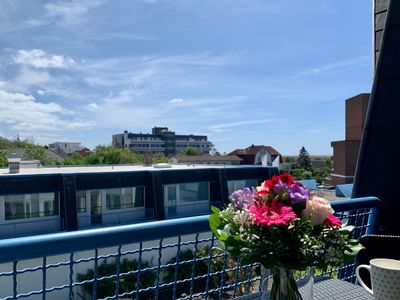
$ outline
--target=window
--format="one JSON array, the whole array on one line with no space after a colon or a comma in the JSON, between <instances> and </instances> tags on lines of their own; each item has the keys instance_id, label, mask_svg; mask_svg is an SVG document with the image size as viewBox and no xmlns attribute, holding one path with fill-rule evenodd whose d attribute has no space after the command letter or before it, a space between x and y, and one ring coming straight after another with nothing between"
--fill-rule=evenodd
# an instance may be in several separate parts
<instances>
[{"instance_id":1,"label":"window","mask_svg":"<svg viewBox=\"0 0 400 300\"><path fill-rule=\"evenodd\" d=\"M77 207L77 211L78 213L82 213L86 212L86 191L77 191L76 195Z\"/></svg>"},{"instance_id":2,"label":"window","mask_svg":"<svg viewBox=\"0 0 400 300\"><path fill-rule=\"evenodd\" d=\"M179 184L179 202L184 203L199 201L209 200L209 186L208 182L198 182L196 183L191 183Z\"/></svg>"},{"instance_id":3,"label":"window","mask_svg":"<svg viewBox=\"0 0 400 300\"><path fill-rule=\"evenodd\" d=\"M243 180L239 180L229 181L227 182L228 186L228 193L231 194L235 191L241 189L245 188L243 187L248 187L250 188L258 186L258 180L256 179L247 179Z\"/></svg>"},{"instance_id":4,"label":"window","mask_svg":"<svg viewBox=\"0 0 400 300\"><path fill-rule=\"evenodd\" d=\"M135 187L131 188L111 189L106 191L106 209L111 210L128 208L139 207L144 207L144 187Z\"/></svg>"},{"instance_id":5,"label":"window","mask_svg":"<svg viewBox=\"0 0 400 300\"><path fill-rule=\"evenodd\" d=\"M38 194L34 194L14 195L4 196L5 210L5 220L9 220L33 218L58 215L58 193L42 193Z\"/></svg>"},{"instance_id":6,"label":"window","mask_svg":"<svg viewBox=\"0 0 400 300\"><path fill-rule=\"evenodd\" d=\"M167 193L168 201L172 201L176 200L176 186L174 185L171 185L167 186Z\"/></svg>"}]
</instances>

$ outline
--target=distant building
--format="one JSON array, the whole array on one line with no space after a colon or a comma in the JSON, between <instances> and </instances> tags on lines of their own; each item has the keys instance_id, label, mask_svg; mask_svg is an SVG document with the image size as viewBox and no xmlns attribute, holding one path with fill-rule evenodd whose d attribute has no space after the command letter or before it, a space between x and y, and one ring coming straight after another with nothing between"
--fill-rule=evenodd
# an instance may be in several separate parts
<instances>
[{"instance_id":1,"label":"distant building","mask_svg":"<svg viewBox=\"0 0 400 300\"><path fill-rule=\"evenodd\" d=\"M75 153L77 153L82 156L84 157L89 155L93 152L91 150L85 147L80 150Z\"/></svg>"},{"instance_id":2,"label":"distant building","mask_svg":"<svg viewBox=\"0 0 400 300\"><path fill-rule=\"evenodd\" d=\"M61 151L56 151L55 149L51 149L47 147L49 146L45 146L46 155L51 159L57 162L62 163L64 162L65 158L69 157L68 156L65 152Z\"/></svg>"},{"instance_id":3,"label":"distant building","mask_svg":"<svg viewBox=\"0 0 400 300\"><path fill-rule=\"evenodd\" d=\"M180 156L180 155L171 159L171 162L175 163L190 164L206 164L217 165L215 164L221 165L219 164L226 165L239 165L242 160L242 159L237 156L233 155L221 155L211 156L207 155L201 156Z\"/></svg>"},{"instance_id":4,"label":"distant building","mask_svg":"<svg viewBox=\"0 0 400 300\"><path fill-rule=\"evenodd\" d=\"M326 180L326 183L333 185L341 184L352 183L354 179L355 170L358 157L360 144L368 106L370 94L364 93L353 97L346 100L346 115L345 136L345 140L331 142L331 146L333 147L333 171L330 179Z\"/></svg>"},{"instance_id":5,"label":"distant building","mask_svg":"<svg viewBox=\"0 0 400 300\"><path fill-rule=\"evenodd\" d=\"M75 152L79 151L83 148L79 142L56 142L48 145L49 148L54 150L58 152L62 151L63 152L67 154L71 154Z\"/></svg>"},{"instance_id":6,"label":"distant building","mask_svg":"<svg viewBox=\"0 0 400 300\"><path fill-rule=\"evenodd\" d=\"M277 159L280 164L282 161L281 154L271 146L257 145L252 145L244 149L236 149L227 155L233 155L237 156L242 159L241 164L254 165L263 164L261 163L266 162L266 165L271 165Z\"/></svg>"},{"instance_id":7,"label":"distant building","mask_svg":"<svg viewBox=\"0 0 400 300\"><path fill-rule=\"evenodd\" d=\"M167 127L154 127L151 134L136 133L132 133L125 131L121 134L116 134L112 136L112 146L129 149L141 153L147 152L156 153L164 153L166 156L171 157L179 153L186 148L190 147L198 150L205 154L209 154L212 144L207 138L207 136L199 135L177 135L174 131L169 131Z\"/></svg>"},{"instance_id":8,"label":"distant building","mask_svg":"<svg viewBox=\"0 0 400 300\"><path fill-rule=\"evenodd\" d=\"M325 168L326 166L326 161L324 160L311 160L311 164L313 169Z\"/></svg>"}]
</instances>

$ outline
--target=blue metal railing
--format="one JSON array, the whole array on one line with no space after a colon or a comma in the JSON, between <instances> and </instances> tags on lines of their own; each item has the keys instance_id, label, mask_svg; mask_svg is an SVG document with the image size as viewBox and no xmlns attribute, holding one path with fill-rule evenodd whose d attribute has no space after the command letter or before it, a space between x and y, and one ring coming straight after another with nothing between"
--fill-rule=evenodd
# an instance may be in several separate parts
<instances>
[{"instance_id":1,"label":"blue metal railing","mask_svg":"<svg viewBox=\"0 0 400 300\"><path fill-rule=\"evenodd\" d=\"M258 291L259 270L256 265L241 266L239 262L212 247L218 242L209 231L208 216L185 218L129 225L0 240L0 298L5 299L69 299L118 299L122 298L143 299L192 299L198 295L207 299L222 298L229 298ZM355 199L332 201L332 205L339 217L356 226L355 238L376 231L376 218L380 204L379 200L373 197ZM338 276L346 280L353 280L354 264L330 270L329 274Z\"/></svg>"}]
</instances>

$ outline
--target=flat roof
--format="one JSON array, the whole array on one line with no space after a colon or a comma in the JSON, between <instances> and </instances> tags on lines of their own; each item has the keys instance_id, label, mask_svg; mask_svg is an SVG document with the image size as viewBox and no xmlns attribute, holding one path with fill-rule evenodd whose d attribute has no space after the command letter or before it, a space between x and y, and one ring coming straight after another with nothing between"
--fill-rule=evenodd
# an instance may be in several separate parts
<instances>
[{"instance_id":1,"label":"flat roof","mask_svg":"<svg viewBox=\"0 0 400 300\"><path fill-rule=\"evenodd\" d=\"M259 165L211 165L201 164L197 165L191 164L171 164L170 168L155 167L154 165L150 166L136 165L99 165L89 166L91 165L83 166L70 166L30 168L21 168L19 173L9 173L9 168L0 168L0 176L38 175L53 174L65 174L104 173L121 172L144 171L178 170L201 169L208 169L239 168L243 168L262 167Z\"/></svg>"}]
</instances>

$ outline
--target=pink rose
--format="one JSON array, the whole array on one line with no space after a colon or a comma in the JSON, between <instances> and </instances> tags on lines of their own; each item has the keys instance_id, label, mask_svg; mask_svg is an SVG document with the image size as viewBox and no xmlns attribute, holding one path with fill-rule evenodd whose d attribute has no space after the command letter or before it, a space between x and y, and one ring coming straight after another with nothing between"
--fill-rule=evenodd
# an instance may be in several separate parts
<instances>
[{"instance_id":1,"label":"pink rose","mask_svg":"<svg viewBox=\"0 0 400 300\"><path fill-rule=\"evenodd\" d=\"M320 197L314 196L313 195L312 199L307 201L306 203L306 207L302 212L302 217L307 220L310 220L310 222L313 226L322 224L329 215L333 214L333 210L328 200L325 199Z\"/></svg>"}]
</instances>

